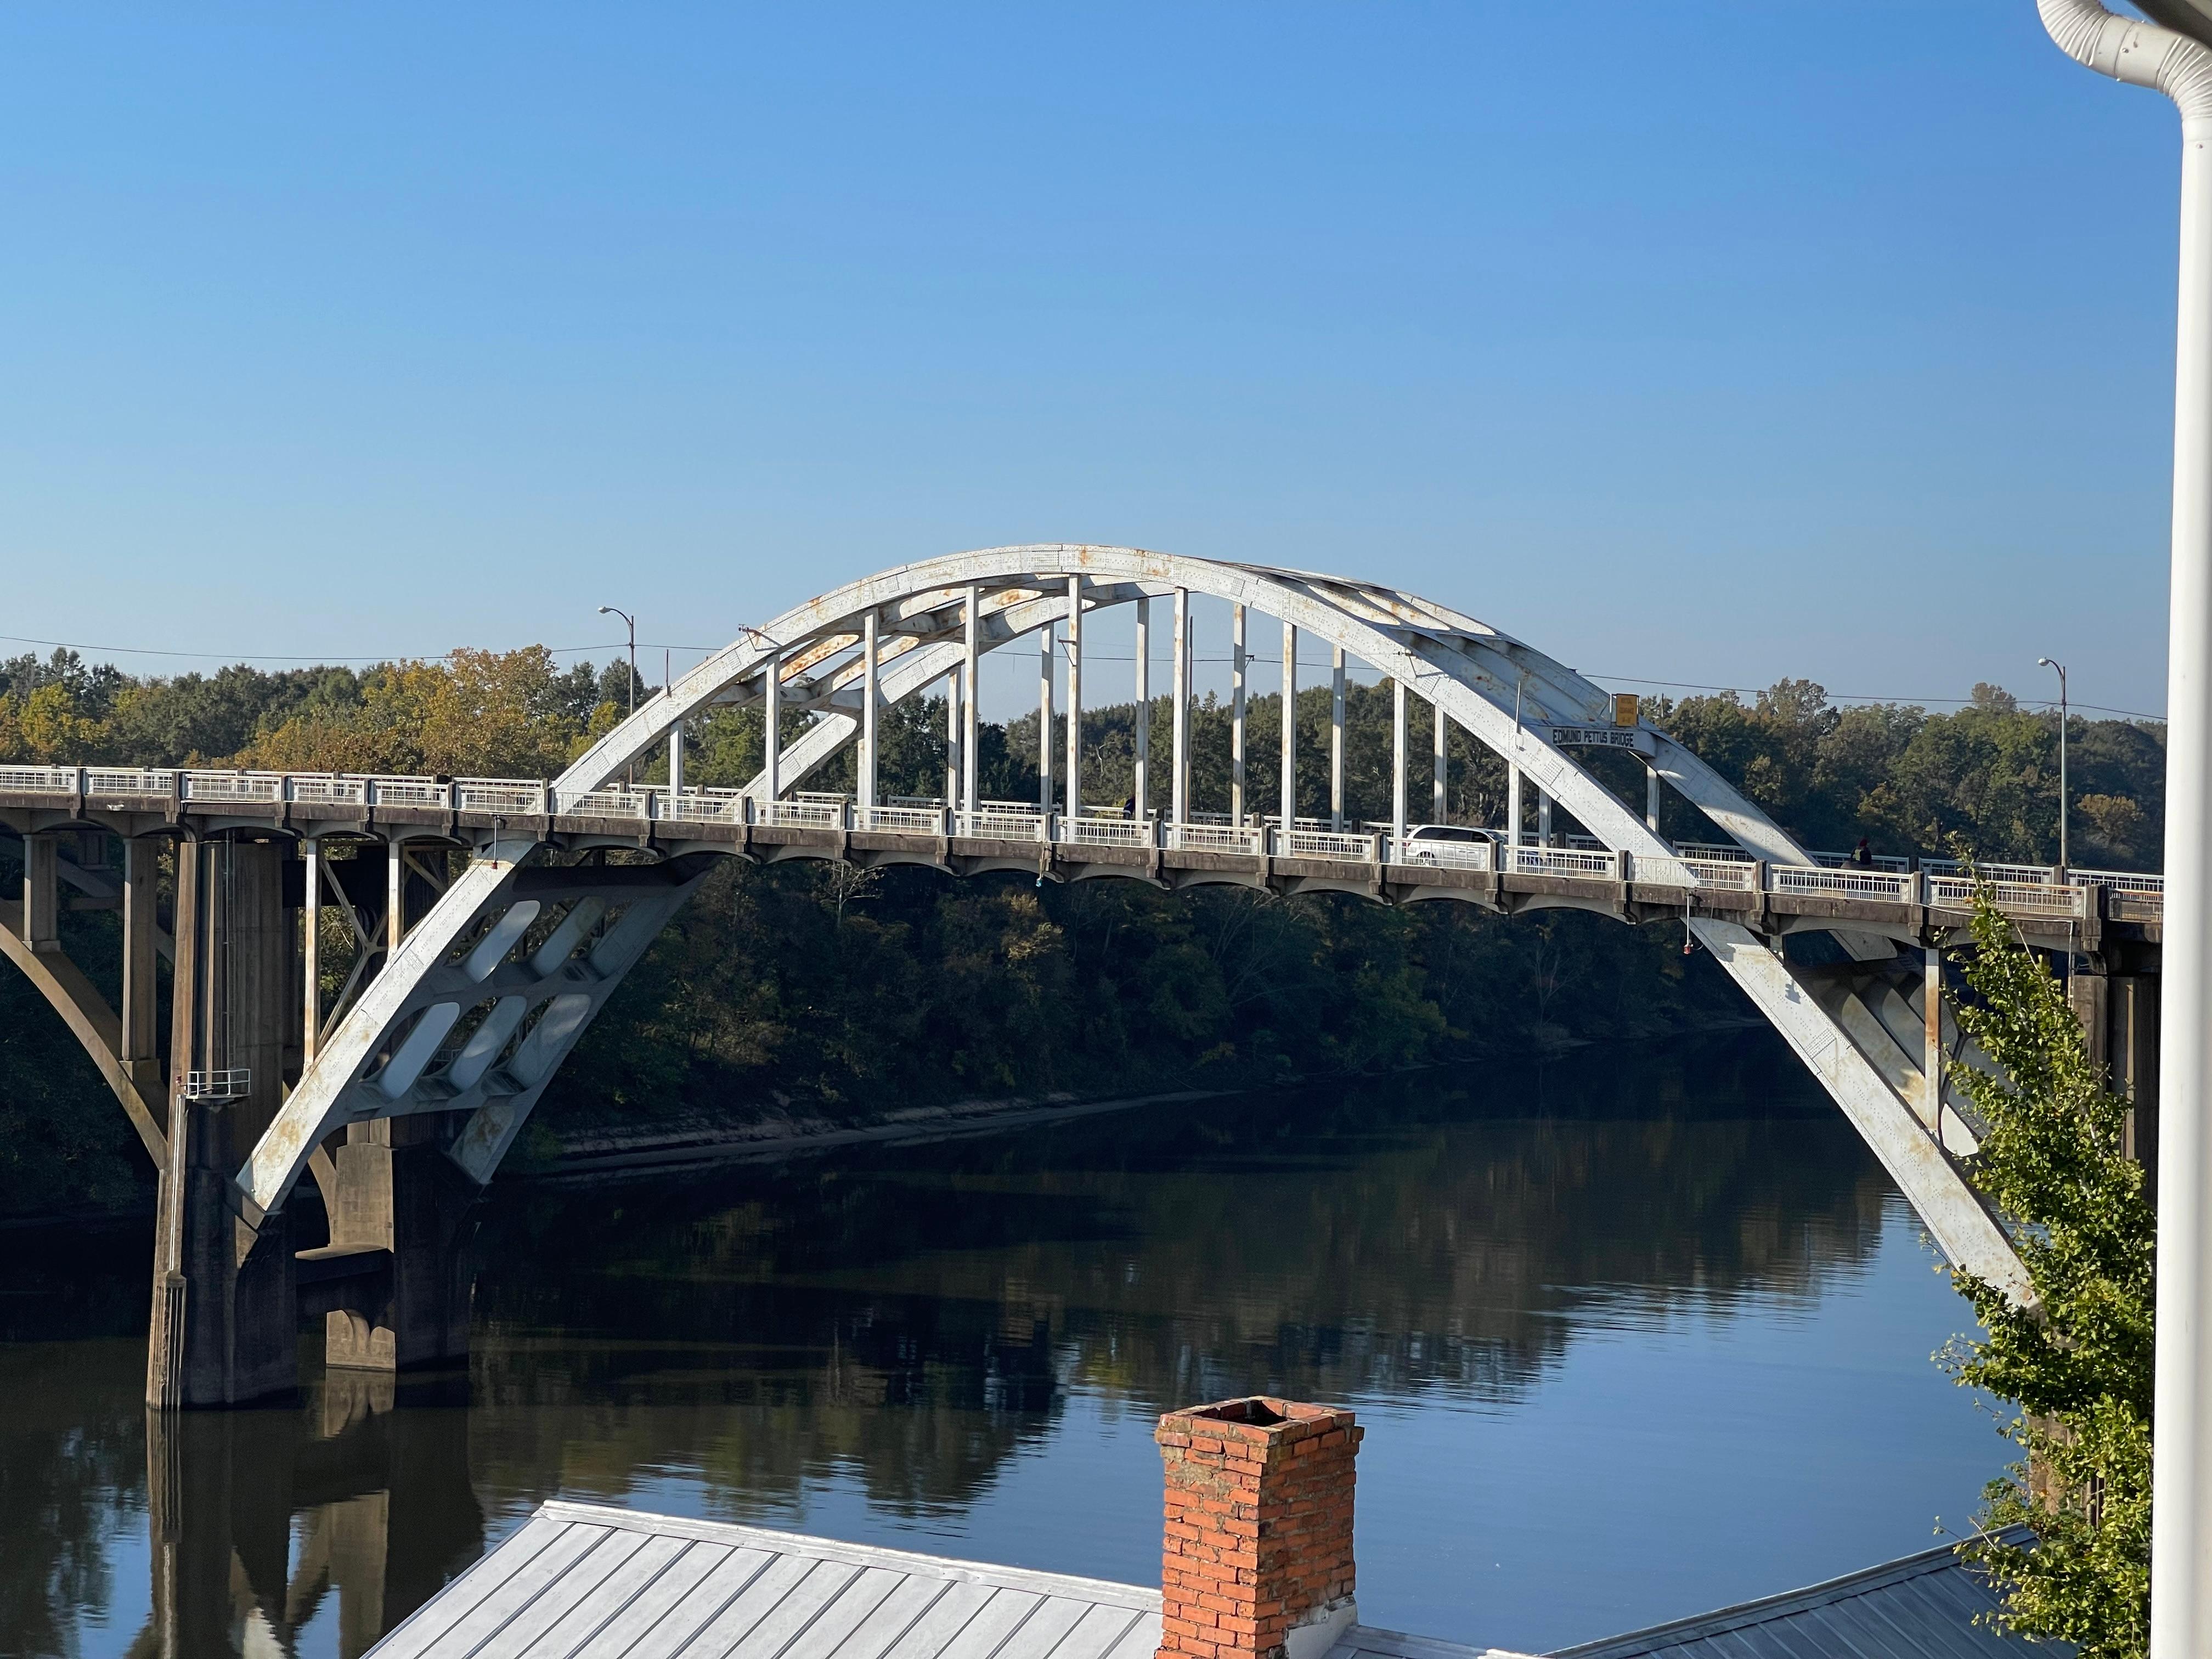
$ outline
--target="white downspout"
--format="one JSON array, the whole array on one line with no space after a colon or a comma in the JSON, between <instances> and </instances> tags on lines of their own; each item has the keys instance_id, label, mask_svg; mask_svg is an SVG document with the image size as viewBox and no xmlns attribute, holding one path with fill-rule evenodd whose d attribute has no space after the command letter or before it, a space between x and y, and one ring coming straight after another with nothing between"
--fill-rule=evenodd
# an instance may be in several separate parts
<instances>
[{"instance_id":1,"label":"white downspout","mask_svg":"<svg viewBox=\"0 0 2212 1659\"><path fill-rule=\"evenodd\" d=\"M2183 133L2170 615L2165 907L2161 1024L2150 1659L2201 1659L2212 1653L2212 50L2160 26L2114 15L2094 0L2039 0L2039 16L2054 42L2079 62L2117 80L2162 91L2179 107Z\"/></svg>"}]
</instances>

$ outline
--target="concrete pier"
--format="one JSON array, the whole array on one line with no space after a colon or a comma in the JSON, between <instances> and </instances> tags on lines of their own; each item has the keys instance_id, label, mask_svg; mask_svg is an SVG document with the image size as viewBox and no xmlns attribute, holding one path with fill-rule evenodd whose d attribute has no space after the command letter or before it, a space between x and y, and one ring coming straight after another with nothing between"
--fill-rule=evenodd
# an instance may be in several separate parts
<instances>
[{"instance_id":1,"label":"concrete pier","mask_svg":"<svg viewBox=\"0 0 2212 1659\"><path fill-rule=\"evenodd\" d=\"M438 1120L421 1117L358 1123L315 1172L330 1224L328 1241L300 1250L291 1211L252 1214L233 1177L278 1111L304 1058L302 884L290 844L274 840L179 841L176 859L175 956L164 1165L160 1176L146 1399L156 1409L239 1405L289 1393L296 1387L301 1322L321 1322L329 1367L375 1372L466 1358L471 1280L465 1245L476 1188L444 1157Z\"/></svg>"},{"instance_id":2,"label":"concrete pier","mask_svg":"<svg viewBox=\"0 0 2212 1659\"><path fill-rule=\"evenodd\" d=\"M283 848L271 842L180 841L177 848L176 946L167 1116L168 1158L158 1195L147 1401L155 1407L232 1405L293 1389L297 1379L297 1318L289 1214L249 1217L240 1212L231 1176L283 1104L285 1016L290 1012L292 933L284 903Z\"/></svg>"}]
</instances>

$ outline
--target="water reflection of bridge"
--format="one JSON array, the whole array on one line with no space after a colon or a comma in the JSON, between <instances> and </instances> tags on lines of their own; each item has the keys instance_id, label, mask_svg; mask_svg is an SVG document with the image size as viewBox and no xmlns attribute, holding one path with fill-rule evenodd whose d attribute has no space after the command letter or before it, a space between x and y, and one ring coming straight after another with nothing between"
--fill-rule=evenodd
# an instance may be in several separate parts
<instances>
[{"instance_id":1,"label":"water reflection of bridge","mask_svg":"<svg viewBox=\"0 0 2212 1659\"><path fill-rule=\"evenodd\" d=\"M337 1651L347 1659L362 1652L483 1551L484 1529L471 1483L465 1378L439 1385L409 1383L409 1409L398 1411L394 1377L333 1370L305 1411L148 1415L147 1462L153 1606L133 1655L293 1654L297 1634L337 1599Z\"/></svg>"}]
</instances>

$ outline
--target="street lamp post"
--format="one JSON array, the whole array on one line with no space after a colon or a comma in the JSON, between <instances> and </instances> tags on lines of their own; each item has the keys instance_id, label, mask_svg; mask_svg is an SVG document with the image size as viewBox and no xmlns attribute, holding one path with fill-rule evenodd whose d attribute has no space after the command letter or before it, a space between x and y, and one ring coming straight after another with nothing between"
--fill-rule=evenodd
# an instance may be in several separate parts
<instances>
[{"instance_id":1,"label":"street lamp post","mask_svg":"<svg viewBox=\"0 0 2212 1659\"><path fill-rule=\"evenodd\" d=\"M2149 1659L2199 1659L2212 1652L2212 1023L2203 1016L2212 993L2212 12L2198 0L2144 0L2144 7L2173 28L2114 15L2096 0L2038 0L2039 16L2054 42L2081 64L2126 83L2158 88L2177 104L2183 125L2167 694L2168 736L2162 1004L2171 1016L2161 1021L2151 1588Z\"/></svg>"},{"instance_id":2,"label":"street lamp post","mask_svg":"<svg viewBox=\"0 0 2212 1659\"><path fill-rule=\"evenodd\" d=\"M599 614L614 614L624 619L628 630L628 655L629 672L628 684L627 714L634 714L635 711L635 692L637 682L635 623L634 616L617 607L603 605L597 608ZM626 772L626 785L635 786L634 766Z\"/></svg>"},{"instance_id":3,"label":"street lamp post","mask_svg":"<svg viewBox=\"0 0 2212 1659\"><path fill-rule=\"evenodd\" d=\"M2058 738L2059 770L2059 793L2058 813L2059 842L2058 866L2062 873L2070 867L2068 836L2069 801L2068 761L2068 705L2067 672L2063 665L2046 656L2038 659L2038 665L2053 669L2057 674L2061 689Z\"/></svg>"}]
</instances>

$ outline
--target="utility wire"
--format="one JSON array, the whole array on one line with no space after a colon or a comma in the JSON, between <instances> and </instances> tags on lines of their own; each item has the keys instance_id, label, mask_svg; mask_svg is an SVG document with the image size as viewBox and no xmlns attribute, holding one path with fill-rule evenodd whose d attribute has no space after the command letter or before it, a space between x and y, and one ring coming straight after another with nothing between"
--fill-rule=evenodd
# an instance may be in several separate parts
<instances>
[{"instance_id":1,"label":"utility wire","mask_svg":"<svg viewBox=\"0 0 2212 1659\"><path fill-rule=\"evenodd\" d=\"M446 660L459 653L456 650L431 653L360 656L306 656L251 655L112 646L2 635L0 641L91 653L150 656L234 664L275 663L337 665ZM1586 677L1595 680L1717 694L1756 696L1771 689L1689 683L1591 672ZM1969 707L1975 700L1969 698L1823 692L1830 703ZM2073 702L2069 708L2164 724L2164 714ZM622 641L547 648L549 654L558 656L626 649ZM640 648L713 654L724 648L640 641ZM1134 653L1110 653L1091 649L1083 653L1088 662L1135 662ZM1249 667L1281 668L1281 657L1248 653L1244 660ZM1228 665L1232 657L1193 653L1191 664ZM2023 708L2048 710L2058 707L2056 700L2016 699ZM1298 667L1331 670L1330 660L1300 659ZM1156 665L1172 666L1172 654L1153 658ZM1351 668L1351 676L1378 672L1370 668ZM994 653L988 660L1012 662Z\"/></svg>"},{"instance_id":2,"label":"utility wire","mask_svg":"<svg viewBox=\"0 0 2212 1659\"><path fill-rule=\"evenodd\" d=\"M0 635L0 642L27 644L84 652L218 661L228 664L283 663L332 665L443 660L456 655L458 650L418 653L385 653L370 656L294 656L221 653L159 648L119 647ZM545 648L552 655L576 654L602 651L623 652L629 647L623 641L602 644ZM640 641L640 649L655 648L710 654L723 648Z\"/></svg>"}]
</instances>

